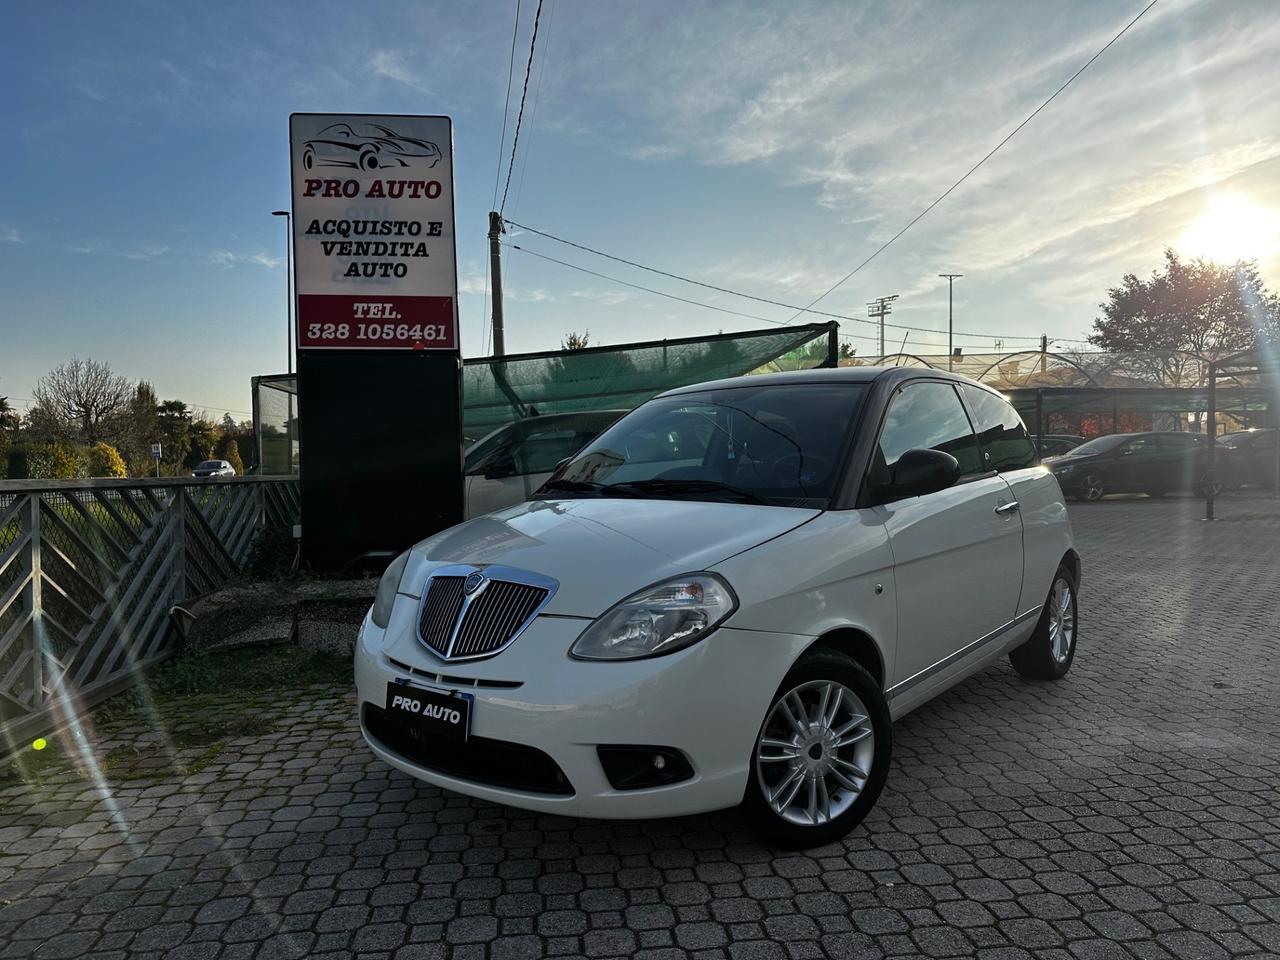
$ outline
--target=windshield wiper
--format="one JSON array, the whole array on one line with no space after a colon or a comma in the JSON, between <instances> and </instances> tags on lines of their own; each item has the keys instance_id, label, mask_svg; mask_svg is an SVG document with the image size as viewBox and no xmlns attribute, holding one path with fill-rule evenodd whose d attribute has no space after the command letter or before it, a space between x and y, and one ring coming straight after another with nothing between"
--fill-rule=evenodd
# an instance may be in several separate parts
<instances>
[{"instance_id":1,"label":"windshield wiper","mask_svg":"<svg viewBox=\"0 0 1280 960\"><path fill-rule=\"evenodd\" d=\"M622 489L640 496L657 495L655 496L705 493L715 493L726 494L741 502L769 505L770 501L748 490L709 479L672 479L654 478L647 480L637 481L615 485L610 489L617 490Z\"/></svg>"},{"instance_id":2,"label":"windshield wiper","mask_svg":"<svg viewBox=\"0 0 1280 960\"><path fill-rule=\"evenodd\" d=\"M545 490L560 490L573 493L590 493L608 496L616 494L617 486L588 481L583 481L561 478L553 478L545 482L540 489ZM625 489L615 495L625 497L634 498L640 495Z\"/></svg>"}]
</instances>

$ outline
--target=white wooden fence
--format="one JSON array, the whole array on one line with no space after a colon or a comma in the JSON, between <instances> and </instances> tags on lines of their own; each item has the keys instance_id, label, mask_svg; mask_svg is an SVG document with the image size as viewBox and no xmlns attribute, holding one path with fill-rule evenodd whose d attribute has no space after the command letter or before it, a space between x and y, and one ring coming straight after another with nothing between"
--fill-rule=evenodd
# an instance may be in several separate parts
<instances>
[{"instance_id":1,"label":"white wooden fence","mask_svg":"<svg viewBox=\"0 0 1280 960\"><path fill-rule=\"evenodd\" d=\"M257 539L268 529L289 530L297 521L299 504L296 478L238 478L210 480L0 481L0 757L26 746L34 736L65 725L75 714L133 684L142 669L172 653L176 639L167 614L172 606L215 589L240 574Z\"/></svg>"}]
</instances>

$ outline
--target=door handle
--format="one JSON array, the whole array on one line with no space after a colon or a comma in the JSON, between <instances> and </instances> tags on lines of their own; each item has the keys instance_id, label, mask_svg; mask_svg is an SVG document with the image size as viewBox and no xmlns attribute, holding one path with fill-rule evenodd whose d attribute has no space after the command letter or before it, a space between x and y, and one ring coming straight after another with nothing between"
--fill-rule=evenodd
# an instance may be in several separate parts
<instances>
[{"instance_id":1,"label":"door handle","mask_svg":"<svg viewBox=\"0 0 1280 960\"><path fill-rule=\"evenodd\" d=\"M1021 505L1016 501L1012 501L1007 503L1001 503L994 508L995 513L1003 515L1012 513L1019 510Z\"/></svg>"}]
</instances>

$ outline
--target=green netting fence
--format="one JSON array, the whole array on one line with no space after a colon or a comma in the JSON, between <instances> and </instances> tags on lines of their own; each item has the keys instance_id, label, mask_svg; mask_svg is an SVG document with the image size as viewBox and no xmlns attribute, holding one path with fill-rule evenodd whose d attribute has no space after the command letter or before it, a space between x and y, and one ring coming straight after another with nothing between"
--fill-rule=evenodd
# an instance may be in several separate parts
<instances>
[{"instance_id":1,"label":"green netting fence","mask_svg":"<svg viewBox=\"0 0 1280 960\"><path fill-rule=\"evenodd\" d=\"M722 335L470 360L463 365L464 434L476 439L509 422L534 415L608 409L630 409L668 389L711 380L747 374L819 338L829 338L836 328L834 324L816 324Z\"/></svg>"}]
</instances>

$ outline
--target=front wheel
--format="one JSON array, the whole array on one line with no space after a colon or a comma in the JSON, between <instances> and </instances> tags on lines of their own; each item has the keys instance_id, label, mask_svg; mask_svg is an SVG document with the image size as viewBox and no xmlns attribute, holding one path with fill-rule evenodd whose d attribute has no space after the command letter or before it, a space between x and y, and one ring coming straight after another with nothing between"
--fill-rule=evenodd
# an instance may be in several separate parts
<instances>
[{"instance_id":1,"label":"front wheel","mask_svg":"<svg viewBox=\"0 0 1280 960\"><path fill-rule=\"evenodd\" d=\"M1218 481L1210 481L1207 474L1200 479L1199 488L1200 494L1205 497L1216 497L1220 495L1223 489L1223 484Z\"/></svg>"},{"instance_id":2,"label":"front wheel","mask_svg":"<svg viewBox=\"0 0 1280 960\"><path fill-rule=\"evenodd\" d=\"M1009 653L1010 661L1019 674L1030 679L1043 680L1058 680L1069 671L1076 651L1077 625L1076 581L1071 569L1064 564L1056 572L1049 594L1034 632L1027 641Z\"/></svg>"},{"instance_id":3,"label":"front wheel","mask_svg":"<svg viewBox=\"0 0 1280 960\"><path fill-rule=\"evenodd\" d=\"M743 807L756 831L776 846L795 849L817 846L839 839L859 824L874 805L887 778L892 738L890 713L880 685L857 663L834 650L818 649L803 656L788 673L770 705L755 744Z\"/></svg>"},{"instance_id":4,"label":"front wheel","mask_svg":"<svg viewBox=\"0 0 1280 960\"><path fill-rule=\"evenodd\" d=\"M1096 474L1089 474L1084 477L1080 488L1083 499L1090 502L1095 502L1101 499L1105 495L1106 489L1101 477Z\"/></svg>"}]
</instances>

